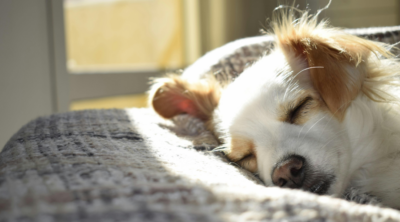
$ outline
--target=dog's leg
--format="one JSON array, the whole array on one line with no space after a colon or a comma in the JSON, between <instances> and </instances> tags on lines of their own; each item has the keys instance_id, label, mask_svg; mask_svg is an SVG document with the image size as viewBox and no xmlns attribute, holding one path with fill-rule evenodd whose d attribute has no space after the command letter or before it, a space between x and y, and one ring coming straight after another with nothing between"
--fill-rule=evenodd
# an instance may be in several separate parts
<instances>
[{"instance_id":1,"label":"dog's leg","mask_svg":"<svg viewBox=\"0 0 400 222\"><path fill-rule=\"evenodd\" d=\"M357 188L353 188L353 187L347 189L343 196L343 199L345 199L349 201L354 202L361 204L365 204L370 205L380 206L380 200L374 196L373 196L369 194L363 193L359 190Z\"/></svg>"}]
</instances>

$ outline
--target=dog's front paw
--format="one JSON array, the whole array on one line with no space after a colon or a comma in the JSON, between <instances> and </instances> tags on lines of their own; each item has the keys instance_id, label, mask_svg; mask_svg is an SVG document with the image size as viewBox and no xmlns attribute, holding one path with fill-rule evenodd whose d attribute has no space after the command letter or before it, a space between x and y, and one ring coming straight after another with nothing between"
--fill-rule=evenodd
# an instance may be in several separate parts
<instances>
[{"instance_id":1,"label":"dog's front paw","mask_svg":"<svg viewBox=\"0 0 400 222\"><path fill-rule=\"evenodd\" d=\"M343 196L343 199L345 199L349 201L358 203L363 204L371 205L380 206L380 200L374 196L366 193L362 193L361 191L355 188L351 188L347 189Z\"/></svg>"}]
</instances>

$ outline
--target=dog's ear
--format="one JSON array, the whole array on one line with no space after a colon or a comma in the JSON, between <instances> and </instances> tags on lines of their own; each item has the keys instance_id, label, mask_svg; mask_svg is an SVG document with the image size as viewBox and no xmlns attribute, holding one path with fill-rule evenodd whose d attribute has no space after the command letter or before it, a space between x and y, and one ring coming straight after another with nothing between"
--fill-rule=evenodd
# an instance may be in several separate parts
<instances>
[{"instance_id":1,"label":"dog's ear","mask_svg":"<svg viewBox=\"0 0 400 222\"><path fill-rule=\"evenodd\" d=\"M188 114L205 121L209 120L213 111L218 104L220 96L220 91L218 83L212 79L205 79L194 82L190 82L176 75L170 75L168 77L157 79L153 85L150 94L149 103L158 114L165 118L171 118L179 114Z\"/></svg>"},{"instance_id":2,"label":"dog's ear","mask_svg":"<svg viewBox=\"0 0 400 222\"><path fill-rule=\"evenodd\" d=\"M377 43L347 34L342 31L326 27L325 23L316 23L315 18L307 19L304 16L297 21L284 21L280 24L276 24L275 31L278 47L282 49L285 54L294 54L303 57L308 64L311 80L313 85L324 101L331 112L341 121L344 117L345 111L352 101L359 93L363 87L363 83L368 74L366 63L371 53L376 53L387 54L387 52L382 46Z\"/></svg>"},{"instance_id":3,"label":"dog's ear","mask_svg":"<svg viewBox=\"0 0 400 222\"><path fill-rule=\"evenodd\" d=\"M319 36L311 34L307 36L289 36L284 39L280 39L279 43L282 49L287 52L289 51L303 57L307 61L311 79L313 85L324 101L331 112L341 121L344 117L345 111L352 101L360 92L367 73L365 62L368 58L374 45L369 41L353 36L344 34L338 35L333 35L326 39Z\"/></svg>"}]
</instances>

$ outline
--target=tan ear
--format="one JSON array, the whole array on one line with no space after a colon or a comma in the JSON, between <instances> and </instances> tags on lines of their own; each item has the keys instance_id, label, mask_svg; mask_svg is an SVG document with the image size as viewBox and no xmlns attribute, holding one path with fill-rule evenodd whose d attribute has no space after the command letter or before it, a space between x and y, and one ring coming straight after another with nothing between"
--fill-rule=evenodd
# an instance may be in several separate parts
<instances>
[{"instance_id":1,"label":"tan ear","mask_svg":"<svg viewBox=\"0 0 400 222\"><path fill-rule=\"evenodd\" d=\"M247 170L254 173L258 171L257 164L257 158L255 150L254 143L249 139L242 137L232 137L232 138L225 153L229 160L235 162L242 167Z\"/></svg>"},{"instance_id":2,"label":"tan ear","mask_svg":"<svg viewBox=\"0 0 400 222\"><path fill-rule=\"evenodd\" d=\"M311 80L314 87L318 92L333 115L341 121L344 117L345 113L352 100L362 91L363 83L368 75L366 66L369 56L373 53L386 53L385 49L376 43L354 36L346 34L340 31L327 29L325 33L313 30L301 31L299 27L293 27L293 32L278 36L278 46L287 53L294 53L298 56L302 56L308 63Z\"/></svg>"},{"instance_id":3,"label":"tan ear","mask_svg":"<svg viewBox=\"0 0 400 222\"><path fill-rule=\"evenodd\" d=\"M149 103L158 114L165 118L171 118L179 114L188 114L206 121L211 117L213 111L218 104L220 96L220 91L218 83L212 79L207 79L195 82L189 82L176 75L172 75L165 78L157 79L153 85L150 94Z\"/></svg>"},{"instance_id":4,"label":"tan ear","mask_svg":"<svg viewBox=\"0 0 400 222\"><path fill-rule=\"evenodd\" d=\"M339 42L340 48L332 47L327 44L320 42L310 43L313 45L306 46L305 55L307 59L309 67L324 67L322 68L310 69L311 79L314 86L321 96L329 109L339 120L343 119L346 111L351 102L360 92L367 73L366 72L365 61L367 60L370 53L363 45L357 45L357 39L353 39L352 36L348 36L349 42ZM350 48L350 44L354 44Z\"/></svg>"},{"instance_id":5,"label":"tan ear","mask_svg":"<svg viewBox=\"0 0 400 222\"><path fill-rule=\"evenodd\" d=\"M306 11L297 16L294 9L283 9L277 11L271 23L272 30L276 37L277 47L283 50L283 52L288 54L302 56L308 64L312 82L314 86L319 93L329 109L338 119L342 120L346 110L353 99L358 95L361 90L365 92L371 91L370 89L364 90L362 89L365 78L369 78L367 71L367 63L371 53L378 54L388 57L392 56L390 52L382 44L374 42L351 35L345 33L341 30L329 27L327 21L318 22L318 15L311 15ZM366 96L373 96L373 92ZM324 68L311 68L316 66Z\"/></svg>"}]
</instances>

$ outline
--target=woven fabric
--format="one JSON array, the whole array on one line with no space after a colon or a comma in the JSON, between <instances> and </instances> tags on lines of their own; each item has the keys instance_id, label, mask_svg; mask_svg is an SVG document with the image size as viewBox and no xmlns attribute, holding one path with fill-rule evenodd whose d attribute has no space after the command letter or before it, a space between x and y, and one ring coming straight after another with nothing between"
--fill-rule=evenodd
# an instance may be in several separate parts
<instances>
[{"instance_id":1,"label":"woven fabric","mask_svg":"<svg viewBox=\"0 0 400 222\"><path fill-rule=\"evenodd\" d=\"M216 78L222 82L229 82L242 73L244 69L255 62L264 55L268 54L273 47L273 40L272 36L267 36L263 37L252 37L240 40L236 44L226 45L229 47L222 47L209 53L208 57L214 57L213 53L221 57L219 60L209 61L206 64L202 63L201 66L210 67L204 74L212 74L216 76ZM344 30L345 32L365 38L370 40L377 41L392 45L400 41L400 26L396 26L392 27L376 27L370 28L350 29ZM392 50L395 55L399 54L397 48L393 46ZM192 66L198 68L196 63ZM194 69L188 69L190 73ZM227 54L223 54L224 50ZM186 74L191 76L191 73Z\"/></svg>"},{"instance_id":2,"label":"woven fabric","mask_svg":"<svg viewBox=\"0 0 400 222\"><path fill-rule=\"evenodd\" d=\"M186 116L180 116L171 121L161 119L149 109L129 109L127 110L92 110L64 113L36 119L25 126L10 140L0 155L0 221L191 221L326 221L393 221L400 220L400 215L398 211L366 205L360 205L325 196L319 196L301 191L264 187L256 177L228 162L221 155L207 151L213 148L213 136L207 132L200 121ZM206 146L194 146L191 141L199 138L204 139L212 143Z\"/></svg>"}]
</instances>

